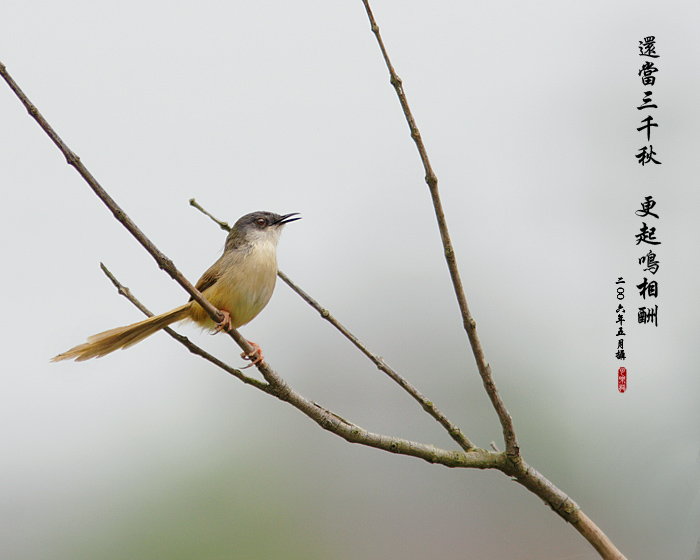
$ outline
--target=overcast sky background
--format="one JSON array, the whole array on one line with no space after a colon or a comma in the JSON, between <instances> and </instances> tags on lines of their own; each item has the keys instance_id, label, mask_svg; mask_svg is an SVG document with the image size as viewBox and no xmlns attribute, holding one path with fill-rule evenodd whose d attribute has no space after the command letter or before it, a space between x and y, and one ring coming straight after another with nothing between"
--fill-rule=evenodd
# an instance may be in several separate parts
<instances>
[{"instance_id":1,"label":"overcast sky background","mask_svg":"<svg viewBox=\"0 0 700 560\"><path fill-rule=\"evenodd\" d=\"M436 171L466 291L493 374L514 420L525 459L575 500L630 560L691 559L700 535L698 251L700 91L699 4L695 2L428 2L375 0L372 6ZM154 312L167 311L187 298L103 206L2 82L0 89L0 227L3 240L3 363L0 377L0 539L7 558L337 558L342 560L444 558L595 559L595 550L535 497L497 472L454 470L349 444L323 431L292 408L240 383L190 354L163 334L97 361L51 364L48 359L100 331L137 321L141 314L117 293L98 268L101 261ZM279 248L279 267L432 400L480 447L503 438L475 368L449 281L423 171L361 2L30 1L5 4L0 15L0 59L57 132L145 233L193 282L220 254L226 234L187 204L192 197L229 224L250 211L300 212L304 219L286 227ZM369 430L454 449L448 435L281 282L266 310L241 332L261 345L270 364L300 393ZM633 213L648 194L656 199L659 272L659 328L635 324L643 249L634 244L642 220ZM662 165L641 167L634 155L646 139L636 129L644 117L637 42L651 34L657 41L653 144ZM626 278L628 393L616 391L616 280ZM230 341L185 325L180 330L233 365L243 364Z\"/></svg>"}]
</instances>

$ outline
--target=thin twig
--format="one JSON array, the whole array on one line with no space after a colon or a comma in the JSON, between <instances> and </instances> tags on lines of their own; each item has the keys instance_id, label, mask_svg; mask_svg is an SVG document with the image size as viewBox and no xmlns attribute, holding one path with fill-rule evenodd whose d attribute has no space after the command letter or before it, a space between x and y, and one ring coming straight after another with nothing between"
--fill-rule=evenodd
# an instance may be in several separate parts
<instances>
[{"instance_id":1,"label":"thin twig","mask_svg":"<svg viewBox=\"0 0 700 560\"><path fill-rule=\"evenodd\" d=\"M511 476L545 501L560 515L569 522L607 559L624 560L623 556L600 530L580 509L572 500L523 461L517 454L517 441L515 445L516 453L495 453L476 448L468 452L443 450L432 446L369 432L310 401L294 391L265 361L256 365L269 385L253 385L269 394L287 402L318 423L321 427L353 443L357 443L395 453L417 457L432 463L438 463L449 467L472 468L496 468ZM159 266L181 285L209 314L215 322L224 318L182 275L168 258L160 252L101 187L72 151L67 147L24 94L8 73L5 66L0 61L0 73L31 115L54 142L64 155L69 165L73 166L123 225L128 229L155 259ZM232 328L231 335L246 353L251 353L253 349L236 330ZM397 93L402 98L400 83L385 55ZM385 52L368 4L363 0L383 52ZM432 192L437 180L430 181L430 172L427 179ZM450 263L451 245L447 244L445 250ZM410 127L412 120L409 111L407 115ZM476 356L477 350L472 344Z\"/></svg>"},{"instance_id":2,"label":"thin twig","mask_svg":"<svg viewBox=\"0 0 700 560\"><path fill-rule=\"evenodd\" d=\"M459 428L455 425L429 400L404 378L393 370L382 358L374 353L324 308L310 296L293 282L282 271L278 271L278 276L294 291L312 307L326 320L340 332L357 348L374 363L377 368L386 374L418 402L425 411L442 425L453 439L466 451L475 448L474 444L467 438Z\"/></svg>"},{"instance_id":3,"label":"thin twig","mask_svg":"<svg viewBox=\"0 0 700 560\"><path fill-rule=\"evenodd\" d=\"M425 180L429 188L441 236L445 256L462 316L464 326L468 336L483 383L500 421L506 445L505 456L509 459L502 471L540 497L557 513L565 520L573 525L606 560L621 560L625 558L609 539L580 509L578 505L537 471L525 463L521 456L512 420L501 398L493 380L490 367L486 360L476 329L476 323L469 311L438 190L438 180L432 168L421 136L409 107L401 81L391 63L369 4L369 0L363 0L364 5L374 34L378 43L390 75L390 79L399 99L413 139L420 155L426 174Z\"/></svg>"},{"instance_id":4,"label":"thin twig","mask_svg":"<svg viewBox=\"0 0 700 560\"><path fill-rule=\"evenodd\" d=\"M189 201L190 205L194 207L207 216L213 221L218 224L221 229L230 233L231 227L226 221L221 221L216 218L196 202L195 198L191 198Z\"/></svg>"},{"instance_id":5,"label":"thin twig","mask_svg":"<svg viewBox=\"0 0 700 560\"><path fill-rule=\"evenodd\" d=\"M464 326L467 333L484 386L500 421L506 445L506 454L514 461L519 460L519 448L512 420L500 396L492 377L490 366L487 362L476 329L476 323L471 314L467 302L458 268L438 190L438 179L432 168L421 136L403 90L402 81L393 68L368 1L363 0L364 5L374 34L378 43L390 75L390 80L398 96L413 139L420 155L426 175L425 179L429 188L441 236L445 256L455 292L461 312Z\"/></svg>"},{"instance_id":6,"label":"thin twig","mask_svg":"<svg viewBox=\"0 0 700 560\"><path fill-rule=\"evenodd\" d=\"M455 451L447 451L411 441L373 433L363 429L316 403L309 401L287 387L287 391L283 391L259 380L250 377L224 363L169 327L162 329L193 353L202 357L245 383L290 403L315 421L323 428L351 442L369 446L394 453L408 455L420 458L432 463L438 463L451 467L496 468L503 463L503 456L481 450L474 450L468 455ZM135 297L127 287L123 286L104 264L100 263L101 268L121 295L127 299L147 316L152 316L151 312Z\"/></svg>"},{"instance_id":7,"label":"thin twig","mask_svg":"<svg viewBox=\"0 0 700 560\"><path fill-rule=\"evenodd\" d=\"M178 333L170 327L166 327L162 330L184 346L192 353L201 357L247 384L252 385L261 390L266 390L268 384L256 379L248 376L239 370L232 367L210 354L187 338L187 337ZM153 316L153 313L140 302L131 292L128 287L121 284L118 280L104 264L100 263L101 269L111 282L117 289L118 293L128 300L148 317Z\"/></svg>"},{"instance_id":8,"label":"thin twig","mask_svg":"<svg viewBox=\"0 0 700 560\"><path fill-rule=\"evenodd\" d=\"M173 262L161 252L155 246L104 189L82 163L77 155L67 146L24 93L7 71L5 66L0 61L0 73L10 87L30 114L64 155L68 164L75 168L95 193L109 209L117 220L128 230L156 261L159 267L168 274L187 291L194 300L204 309L214 322L221 323L225 316L208 301L203 296L184 276L175 266ZM255 350L245 338L235 329L231 328L228 333L247 355L251 355Z\"/></svg>"},{"instance_id":9,"label":"thin twig","mask_svg":"<svg viewBox=\"0 0 700 560\"><path fill-rule=\"evenodd\" d=\"M457 468L503 469L507 467L505 455L491 452L481 449L474 449L468 452L444 450L436 447L399 438L373 433L343 419L336 414L307 399L292 389L265 361L256 365L268 384L251 384L255 387L292 405L325 429L352 443L357 443L393 453L417 457L429 462ZM7 72L6 68L0 61L0 73L32 116L65 155L68 163L74 167L123 224L155 258L158 264L180 283L188 284L167 257L161 253L124 213L102 188L82 164L77 156L69 150L35 107L28 99ZM198 302L212 311L212 318L217 317L217 310L202 298L198 291L193 289L193 297L199 294ZM242 346L249 354L253 348L243 339L249 350Z\"/></svg>"},{"instance_id":10,"label":"thin twig","mask_svg":"<svg viewBox=\"0 0 700 560\"><path fill-rule=\"evenodd\" d=\"M385 373L421 405L424 410L444 427L450 436L463 450L468 451L475 448L474 444L464 435L460 428L455 425L429 400L404 378L392 369L382 358L371 351L353 334L314 299L298 286L282 271L278 270L278 276L295 292L354 345L374 363L377 368ZM196 208L225 230L231 229L228 224L219 220L197 203L195 199L190 198L190 205Z\"/></svg>"}]
</instances>

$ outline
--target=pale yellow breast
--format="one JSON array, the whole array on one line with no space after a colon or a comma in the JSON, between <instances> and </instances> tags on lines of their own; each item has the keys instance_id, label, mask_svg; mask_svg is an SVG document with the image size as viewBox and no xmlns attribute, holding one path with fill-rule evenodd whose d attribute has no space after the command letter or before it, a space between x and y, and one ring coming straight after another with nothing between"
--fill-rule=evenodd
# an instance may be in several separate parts
<instances>
[{"instance_id":1,"label":"pale yellow breast","mask_svg":"<svg viewBox=\"0 0 700 560\"><path fill-rule=\"evenodd\" d=\"M274 290L277 274L276 239L261 240L254 244L254 248L242 257L238 255L231 255L225 264L223 273L212 288L211 293L207 293L207 298L214 306L230 313L232 325L237 328L248 323L259 314L269 301Z\"/></svg>"}]
</instances>

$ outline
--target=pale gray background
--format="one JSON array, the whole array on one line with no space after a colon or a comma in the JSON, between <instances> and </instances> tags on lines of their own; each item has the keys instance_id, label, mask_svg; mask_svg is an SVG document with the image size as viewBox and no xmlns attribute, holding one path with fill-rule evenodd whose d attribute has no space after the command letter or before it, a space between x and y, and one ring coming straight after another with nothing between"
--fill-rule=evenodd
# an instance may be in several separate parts
<instances>
[{"instance_id":1,"label":"pale gray background","mask_svg":"<svg viewBox=\"0 0 700 560\"><path fill-rule=\"evenodd\" d=\"M526 460L572 496L630 559L690 558L700 537L698 398L698 297L700 61L697 2L426 2L375 0L374 9L438 174L464 284L496 380L514 419ZM3 559L229 558L441 558L596 559L592 547L532 495L497 472L453 470L344 443L284 404L255 391L190 355L163 334L96 362L49 364L48 359L96 332L138 320L139 312L117 295L97 266L101 260L155 312L173 308L187 297L109 214L2 83L0 89L3 274L2 367L0 397L0 536ZM250 211L302 212L304 219L287 227L279 247L280 267L432 399L481 446L502 439L461 328L420 163L360 2L104 1L6 2L0 12L0 59L72 149L137 223L193 282L219 256L225 234L187 205L191 196L228 222ZM425 414L281 283L267 309L242 333L262 345L271 364L299 391L365 428L451 448L455 445ZM659 201L660 327L627 326L629 392L621 396L616 390L615 278L627 277L629 319L638 301L631 282L641 279L634 240L639 202L650 193ZM658 44L654 145L663 166L640 168L633 156L642 143L637 41L652 33ZM236 365L239 348L187 326L181 330Z\"/></svg>"}]
</instances>

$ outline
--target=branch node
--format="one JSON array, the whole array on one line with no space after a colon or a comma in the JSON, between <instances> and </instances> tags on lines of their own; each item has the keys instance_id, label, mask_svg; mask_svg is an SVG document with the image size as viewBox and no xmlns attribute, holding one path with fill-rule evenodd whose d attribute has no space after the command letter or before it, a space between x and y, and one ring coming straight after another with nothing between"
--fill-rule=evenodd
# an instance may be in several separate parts
<instances>
[{"instance_id":1,"label":"branch node","mask_svg":"<svg viewBox=\"0 0 700 560\"><path fill-rule=\"evenodd\" d=\"M200 205L196 202L195 198L189 199L189 204L207 216L213 221L218 224L221 229L228 232L232 229L230 225L227 222L219 220L212 215L212 214L207 211Z\"/></svg>"},{"instance_id":2,"label":"branch node","mask_svg":"<svg viewBox=\"0 0 700 560\"><path fill-rule=\"evenodd\" d=\"M67 164L76 167L76 165L80 162L80 158L72 151L71 150L67 150L66 157Z\"/></svg>"},{"instance_id":3,"label":"branch node","mask_svg":"<svg viewBox=\"0 0 700 560\"><path fill-rule=\"evenodd\" d=\"M174 264L169 258L165 257L163 258L158 260L157 263L160 269L170 273L174 267ZM118 214L117 219L121 220L120 216Z\"/></svg>"}]
</instances>

